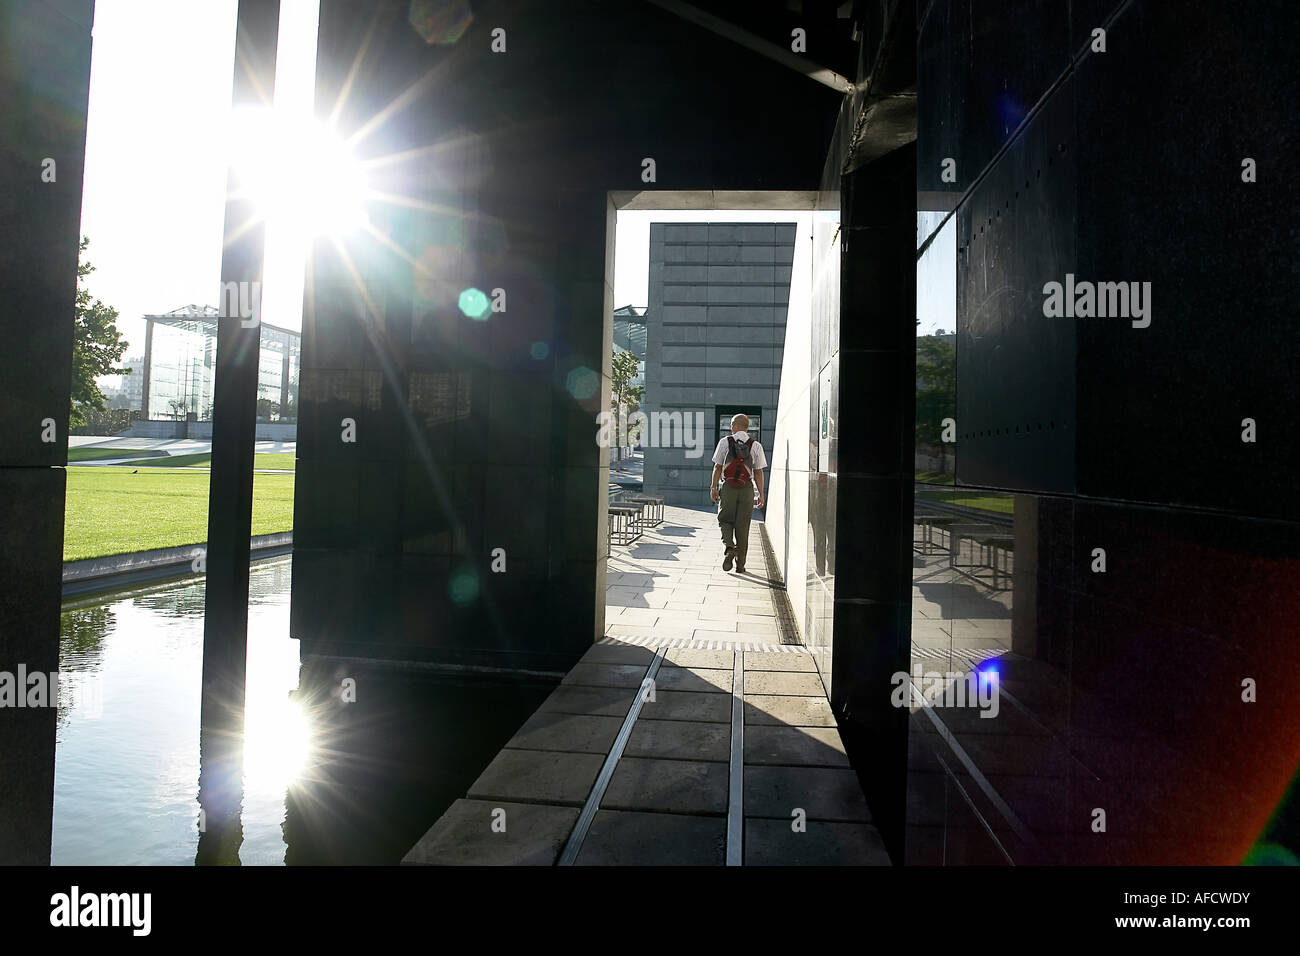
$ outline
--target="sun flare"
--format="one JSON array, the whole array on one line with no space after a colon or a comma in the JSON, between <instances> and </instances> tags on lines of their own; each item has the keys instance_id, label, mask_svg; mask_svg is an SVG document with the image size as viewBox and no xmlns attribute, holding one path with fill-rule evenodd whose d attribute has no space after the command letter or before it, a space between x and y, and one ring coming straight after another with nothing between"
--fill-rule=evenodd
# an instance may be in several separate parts
<instances>
[{"instance_id":1,"label":"sun flare","mask_svg":"<svg viewBox=\"0 0 1300 956\"><path fill-rule=\"evenodd\" d=\"M236 180L236 195L250 200L258 218L305 241L324 236L337 238L368 223L365 206L370 193L363 167L352 154L346 142L325 124L278 109L243 109L235 114L236 137L230 163Z\"/></svg>"}]
</instances>

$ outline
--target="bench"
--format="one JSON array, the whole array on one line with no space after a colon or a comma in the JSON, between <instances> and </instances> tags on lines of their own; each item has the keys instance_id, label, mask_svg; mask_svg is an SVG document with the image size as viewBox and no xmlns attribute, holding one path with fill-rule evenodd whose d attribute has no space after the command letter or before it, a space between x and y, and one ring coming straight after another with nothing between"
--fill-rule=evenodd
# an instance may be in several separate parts
<instances>
[{"instance_id":1,"label":"bench","mask_svg":"<svg viewBox=\"0 0 1300 956\"><path fill-rule=\"evenodd\" d=\"M638 502L611 502L608 506L609 523L608 527L610 543L629 545L640 537L644 528L644 505Z\"/></svg>"},{"instance_id":2,"label":"bench","mask_svg":"<svg viewBox=\"0 0 1300 956\"><path fill-rule=\"evenodd\" d=\"M931 555L947 549L934 538L933 533L936 527L953 523L958 520L957 516L950 514L926 513L914 513L915 528L913 542L913 550L922 555Z\"/></svg>"},{"instance_id":3,"label":"bench","mask_svg":"<svg viewBox=\"0 0 1300 956\"><path fill-rule=\"evenodd\" d=\"M623 501L644 504L646 511L645 522L646 526L656 526L662 523L664 516L664 508L665 498L660 496L641 494L632 494L624 496Z\"/></svg>"},{"instance_id":4,"label":"bench","mask_svg":"<svg viewBox=\"0 0 1300 956\"><path fill-rule=\"evenodd\" d=\"M1008 590L1011 585L1001 586L1003 581L1011 578L1011 569L1003 567L1004 561L999 561L999 556L1014 555L1014 536L999 528L986 524L953 524L948 527L949 541L949 564L953 569L979 583L988 585L994 590ZM971 540L978 550L978 560L973 563L964 563L958 560L962 540ZM972 572L978 569L986 569L992 572L992 584Z\"/></svg>"}]
</instances>

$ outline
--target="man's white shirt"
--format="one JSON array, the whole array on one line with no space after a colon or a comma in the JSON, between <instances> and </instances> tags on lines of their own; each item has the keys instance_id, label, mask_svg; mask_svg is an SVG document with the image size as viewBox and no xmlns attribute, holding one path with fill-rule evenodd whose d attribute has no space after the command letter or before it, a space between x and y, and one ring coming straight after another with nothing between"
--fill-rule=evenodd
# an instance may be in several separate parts
<instances>
[{"instance_id":1,"label":"man's white shirt","mask_svg":"<svg viewBox=\"0 0 1300 956\"><path fill-rule=\"evenodd\" d=\"M767 465L764 451L760 443L756 440L752 443L750 454L751 470L755 471L765 469ZM725 465L729 451L729 445L728 438L724 437L719 442L712 459L714 464ZM740 441L748 438L747 432L742 431L730 436Z\"/></svg>"}]
</instances>

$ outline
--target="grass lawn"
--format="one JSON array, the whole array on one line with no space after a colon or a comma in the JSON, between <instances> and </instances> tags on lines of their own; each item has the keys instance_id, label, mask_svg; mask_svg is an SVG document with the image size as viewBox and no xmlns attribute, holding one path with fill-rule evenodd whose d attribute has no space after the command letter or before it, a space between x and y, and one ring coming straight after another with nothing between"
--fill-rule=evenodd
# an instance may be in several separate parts
<instances>
[{"instance_id":1,"label":"grass lawn","mask_svg":"<svg viewBox=\"0 0 1300 956\"><path fill-rule=\"evenodd\" d=\"M149 458L158 456L157 450L135 449L110 449L85 447L81 448L68 448L68 463L83 461L124 458Z\"/></svg>"},{"instance_id":2,"label":"grass lawn","mask_svg":"<svg viewBox=\"0 0 1300 956\"><path fill-rule=\"evenodd\" d=\"M172 472L160 469L146 469L134 474L122 468L96 467L68 467L64 546L64 561L205 542L207 538L209 472ZM292 530L294 475L254 474L252 533L256 535Z\"/></svg>"},{"instance_id":3,"label":"grass lawn","mask_svg":"<svg viewBox=\"0 0 1300 956\"><path fill-rule=\"evenodd\" d=\"M1007 515L1014 515L1014 497L1007 493L967 491L960 488L954 490L939 492L918 491L915 496L920 500L931 500L943 503L991 511Z\"/></svg>"},{"instance_id":4,"label":"grass lawn","mask_svg":"<svg viewBox=\"0 0 1300 956\"><path fill-rule=\"evenodd\" d=\"M951 472L927 471L915 471L915 480L921 482L944 484L953 484L955 475Z\"/></svg>"},{"instance_id":5,"label":"grass lawn","mask_svg":"<svg viewBox=\"0 0 1300 956\"><path fill-rule=\"evenodd\" d=\"M204 467L210 466L211 453L196 453L194 454L174 456L141 462L142 466L153 468ZM296 455L289 453L265 453L254 455L254 469L295 470Z\"/></svg>"}]
</instances>

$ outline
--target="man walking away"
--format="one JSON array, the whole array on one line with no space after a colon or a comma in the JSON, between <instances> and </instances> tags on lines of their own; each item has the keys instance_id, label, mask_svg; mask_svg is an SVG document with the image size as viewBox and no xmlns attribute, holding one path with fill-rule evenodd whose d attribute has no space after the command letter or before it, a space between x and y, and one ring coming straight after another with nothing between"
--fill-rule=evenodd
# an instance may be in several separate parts
<instances>
[{"instance_id":1,"label":"man walking away","mask_svg":"<svg viewBox=\"0 0 1300 956\"><path fill-rule=\"evenodd\" d=\"M767 463L761 444L747 434L749 419L743 414L737 414L731 419L732 435L720 439L713 457L714 465L711 484L711 499L718 504L718 520L726 553L722 566L724 571L731 571L734 562L737 573L744 573L752 511L764 505L764 469ZM755 482L757 487L757 502L754 497Z\"/></svg>"}]
</instances>

